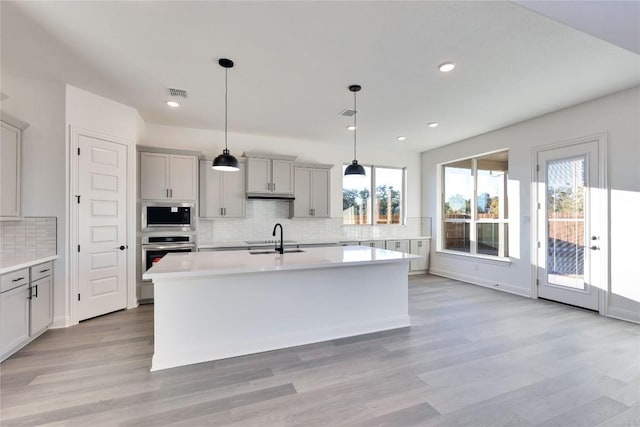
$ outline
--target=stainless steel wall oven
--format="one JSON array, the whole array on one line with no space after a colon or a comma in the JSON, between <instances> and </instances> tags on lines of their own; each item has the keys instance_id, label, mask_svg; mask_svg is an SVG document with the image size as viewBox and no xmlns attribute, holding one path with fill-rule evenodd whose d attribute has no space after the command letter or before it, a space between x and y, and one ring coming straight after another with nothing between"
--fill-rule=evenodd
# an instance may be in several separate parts
<instances>
[{"instance_id":1,"label":"stainless steel wall oven","mask_svg":"<svg viewBox=\"0 0 640 427\"><path fill-rule=\"evenodd\" d=\"M164 235L162 236L144 236L142 242L142 257L141 259L142 263L140 277L142 282L142 275L163 257L169 253L174 253L195 252L196 246L194 235Z\"/></svg>"}]
</instances>

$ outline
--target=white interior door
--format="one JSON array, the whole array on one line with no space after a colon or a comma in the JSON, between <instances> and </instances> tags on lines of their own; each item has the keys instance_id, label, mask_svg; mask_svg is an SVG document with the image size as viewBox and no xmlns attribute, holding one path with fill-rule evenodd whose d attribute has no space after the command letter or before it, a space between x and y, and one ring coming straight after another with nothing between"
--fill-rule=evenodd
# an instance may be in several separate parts
<instances>
[{"instance_id":1,"label":"white interior door","mask_svg":"<svg viewBox=\"0 0 640 427\"><path fill-rule=\"evenodd\" d=\"M595 139L581 143L538 152L537 186L538 213L537 217L538 243L537 270L538 296L544 298L594 310L599 310L600 291L603 287L601 276L604 260L601 236L604 230L600 214L602 205L607 200L603 197L604 179L600 174L599 141Z\"/></svg>"},{"instance_id":2,"label":"white interior door","mask_svg":"<svg viewBox=\"0 0 640 427\"><path fill-rule=\"evenodd\" d=\"M127 299L127 226L126 222L127 172L127 147L122 144L84 135L78 135L78 145L80 152L78 159L78 192L80 199L78 206L78 242L79 246L78 261L78 321L126 308Z\"/></svg>"}]
</instances>

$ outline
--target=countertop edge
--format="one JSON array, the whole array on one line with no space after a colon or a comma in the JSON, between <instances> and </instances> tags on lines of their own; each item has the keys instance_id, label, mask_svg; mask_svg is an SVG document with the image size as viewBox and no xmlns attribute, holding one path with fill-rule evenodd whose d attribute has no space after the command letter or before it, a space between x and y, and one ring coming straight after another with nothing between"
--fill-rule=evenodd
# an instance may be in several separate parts
<instances>
[{"instance_id":1,"label":"countertop edge","mask_svg":"<svg viewBox=\"0 0 640 427\"><path fill-rule=\"evenodd\" d=\"M243 268L223 270L211 270L185 271L143 274L143 278L152 280L157 279L195 278L207 276L211 277L235 275L244 275L265 273L287 271L349 267L377 264L398 263L408 262L421 257L416 255L406 254L408 256L401 258L360 261L351 261L336 263L312 264L299 264L284 266L266 268L262 267L254 269L249 269Z\"/></svg>"},{"instance_id":2,"label":"countertop edge","mask_svg":"<svg viewBox=\"0 0 640 427\"><path fill-rule=\"evenodd\" d=\"M51 255L43 257L37 258L32 259L28 261L23 261L19 263L7 266L0 267L0 275L8 273L19 270L24 268L28 268L39 264L54 260L58 258L57 254Z\"/></svg>"}]
</instances>

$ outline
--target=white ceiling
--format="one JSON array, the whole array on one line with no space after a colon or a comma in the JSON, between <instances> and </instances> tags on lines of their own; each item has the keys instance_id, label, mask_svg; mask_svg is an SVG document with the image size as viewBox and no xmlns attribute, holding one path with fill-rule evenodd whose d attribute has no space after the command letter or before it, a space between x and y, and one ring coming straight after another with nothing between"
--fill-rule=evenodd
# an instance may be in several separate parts
<instances>
[{"instance_id":1,"label":"white ceiling","mask_svg":"<svg viewBox=\"0 0 640 427\"><path fill-rule=\"evenodd\" d=\"M355 83L364 87L358 95L358 146L374 145L422 151L489 131L640 84L640 55L509 2L376 2L348 1L176 2L144 1L118 2L2 2L2 73L62 81L134 107L148 123L222 130L224 117L224 71L216 64L219 57L234 59L237 66L229 71L229 132L269 135L351 145L352 135L345 127L352 121L338 114L354 100L347 87ZM190 97L177 109L168 109L166 87L186 89ZM448 75L438 72L437 64L453 60L458 67ZM433 120L441 124L433 130L425 125ZM400 134L408 138L403 143L395 140Z\"/></svg>"}]
</instances>

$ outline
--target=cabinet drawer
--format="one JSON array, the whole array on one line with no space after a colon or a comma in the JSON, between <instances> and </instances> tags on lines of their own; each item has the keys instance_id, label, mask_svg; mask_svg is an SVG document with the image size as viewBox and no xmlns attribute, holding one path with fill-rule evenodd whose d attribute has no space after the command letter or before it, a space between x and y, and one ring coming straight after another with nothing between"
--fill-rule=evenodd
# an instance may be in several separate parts
<instances>
[{"instance_id":1,"label":"cabinet drawer","mask_svg":"<svg viewBox=\"0 0 640 427\"><path fill-rule=\"evenodd\" d=\"M52 275L53 264L51 260L48 262L31 267L31 281L35 281L48 276Z\"/></svg>"},{"instance_id":2,"label":"cabinet drawer","mask_svg":"<svg viewBox=\"0 0 640 427\"><path fill-rule=\"evenodd\" d=\"M29 280L29 270L27 268L5 274L1 276L0 283L0 292L4 292L25 284L28 284Z\"/></svg>"}]
</instances>

